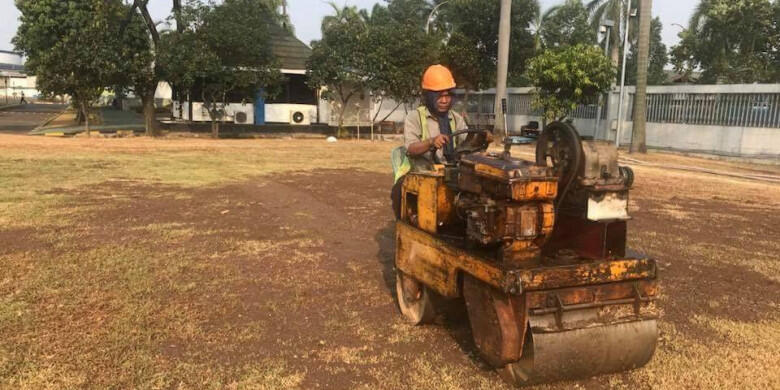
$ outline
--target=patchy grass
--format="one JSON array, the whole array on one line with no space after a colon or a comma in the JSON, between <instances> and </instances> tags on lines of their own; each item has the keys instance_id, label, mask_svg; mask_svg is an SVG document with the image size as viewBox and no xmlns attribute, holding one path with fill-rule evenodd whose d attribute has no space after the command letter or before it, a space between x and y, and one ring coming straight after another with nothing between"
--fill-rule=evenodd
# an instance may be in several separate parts
<instances>
[{"instance_id":1,"label":"patchy grass","mask_svg":"<svg viewBox=\"0 0 780 390\"><path fill-rule=\"evenodd\" d=\"M0 349L0 389L109 388L208 388L219 389L336 388L382 388L479 389L506 388L476 356L463 315L440 315L435 326L413 327L403 323L393 301L392 256L393 234L388 204L390 143L344 142L329 144L321 140L65 139L0 136ZM777 260L780 186L645 166L636 168L637 182L631 200L630 246L657 258L661 272L661 335L656 356L645 369L582 381L544 385L537 388L780 388L780 372L775 368L780 349L780 266ZM675 164L707 166L711 162L676 156ZM742 164L733 168L748 172L755 168Z\"/></svg>"}]
</instances>

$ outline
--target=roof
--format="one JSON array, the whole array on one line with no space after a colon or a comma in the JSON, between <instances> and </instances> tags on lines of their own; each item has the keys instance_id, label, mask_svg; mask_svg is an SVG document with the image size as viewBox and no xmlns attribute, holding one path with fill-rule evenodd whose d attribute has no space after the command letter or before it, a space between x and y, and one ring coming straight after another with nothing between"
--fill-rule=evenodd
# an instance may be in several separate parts
<instances>
[{"instance_id":1,"label":"roof","mask_svg":"<svg viewBox=\"0 0 780 390\"><path fill-rule=\"evenodd\" d=\"M7 54L11 54L15 55L22 56L22 53L13 51L5 50L0 50L0 53Z\"/></svg>"},{"instance_id":2,"label":"roof","mask_svg":"<svg viewBox=\"0 0 780 390\"><path fill-rule=\"evenodd\" d=\"M297 70L306 70L306 63L312 52L311 48L301 41L290 32L274 23L270 23L270 28L272 51L279 61L282 69Z\"/></svg>"}]
</instances>

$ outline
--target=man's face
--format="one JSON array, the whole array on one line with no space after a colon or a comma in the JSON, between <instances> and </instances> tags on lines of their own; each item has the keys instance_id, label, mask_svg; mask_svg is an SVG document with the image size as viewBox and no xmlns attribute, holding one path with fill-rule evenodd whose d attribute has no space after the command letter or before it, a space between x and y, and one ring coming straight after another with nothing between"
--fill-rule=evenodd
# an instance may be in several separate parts
<instances>
[{"instance_id":1,"label":"man's face","mask_svg":"<svg viewBox=\"0 0 780 390\"><path fill-rule=\"evenodd\" d=\"M442 91L436 101L436 107L440 114L449 111L452 105L452 97L451 92L447 91Z\"/></svg>"}]
</instances>

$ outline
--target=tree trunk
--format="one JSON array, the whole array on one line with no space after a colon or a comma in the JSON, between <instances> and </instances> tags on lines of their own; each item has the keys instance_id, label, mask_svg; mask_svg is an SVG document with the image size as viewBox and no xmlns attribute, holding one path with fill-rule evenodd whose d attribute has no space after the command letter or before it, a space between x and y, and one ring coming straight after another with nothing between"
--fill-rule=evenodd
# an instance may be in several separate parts
<instances>
[{"instance_id":1,"label":"tree trunk","mask_svg":"<svg viewBox=\"0 0 780 390\"><path fill-rule=\"evenodd\" d=\"M646 99L650 30L652 7L652 0L640 0L640 22L638 48L637 75L636 91L634 100L632 141L629 151L632 153L637 152L646 153Z\"/></svg>"},{"instance_id":2,"label":"tree trunk","mask_svg":"<svg viewBox=\"0 0 780 390\"><path fill-rule=\"evenodd\" d=\"M340 109L339 116L337 133L337 137L343 137L345 131L344 126L344 122L346 113L347 105L349 100L348 99L345 103L344 100Z\"/></svg>"},{"instance_id":3,"label":"tree trunk","mask_svg":"<svg viewBox=\"0 0 780 390\"><path fill-rule=\"evenodd\" d=\"M152 137L158 135L157 125L155 115L156 117L154 94L153 92L142 95L141 99L142 99L144 121L145 131L146 135Z\"/></svg>"},{"instance_id":4,"label":"tree trunk","mask_svg":"<svg viewBox=\"0 0 780 390\"><path fill-rule=\"evenodd\" d=\"M506 92L508 71L509 51L509 46L511 30L510 26L511 6L511 0L501 0L498 42L497 79L494 112L495 121L494 128L499 130L495 138L496 142L502 142L508 131L504 125L504 115L502 111L502 99L506 98Z\"/></svg>"},{"instance_id":5,"label":"tree trunk","mask_svg":"<svg viewBox=\"0 0 780 390\"><path fill-rule=\"evenodd\" d=\"M213 118L212 116L212 121L211 132L212 138L217 139L219 138L219 121Z\"/></svg>"},{"instance_id":6,"label":"tree trunk","mask_svg":"<svg viewBox=\"0 0 780 390\"><path fill-rule=\"evenodd\" d=\"M87 137L91 137L90 129L89 124L89 111L86 103L85 102L81 102L80 104L83 117L84 117L85 122L85 132L87 136Z\"/></svg>"}]
</instances>

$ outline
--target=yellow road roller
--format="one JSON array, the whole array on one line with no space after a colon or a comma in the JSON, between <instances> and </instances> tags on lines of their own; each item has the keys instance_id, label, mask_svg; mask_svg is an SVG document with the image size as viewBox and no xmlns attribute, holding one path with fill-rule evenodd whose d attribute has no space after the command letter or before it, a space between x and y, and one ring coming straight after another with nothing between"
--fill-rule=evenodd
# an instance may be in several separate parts
<instances>
[{"instance_id":1,"label":"yellow road roller","mask_svg":"<svg viewBox=\"0 0 780 390\"><path fill-rule=\"evenodd\" d=\"M538 137L534 162L512 157L511 147L530 141L524 137L506 136L504 151L489 152L481 130L466 130L452 134L471 133L456 149L453 160L435 166L434 171L408 173L402 185L401 214L396 226L395 266L397 271L396 292L401 314L414 325L432 322L436 312L434 294L446 298L464 298L477 352L509 383L517 386L631 370L645 365L653 356L657 338L657 270L655 260L626 252L629 190L635 178L630 168L618 166L617 150L613 142L585 139L567 122L550 123Z\"/></svg>"}]
</instances>

